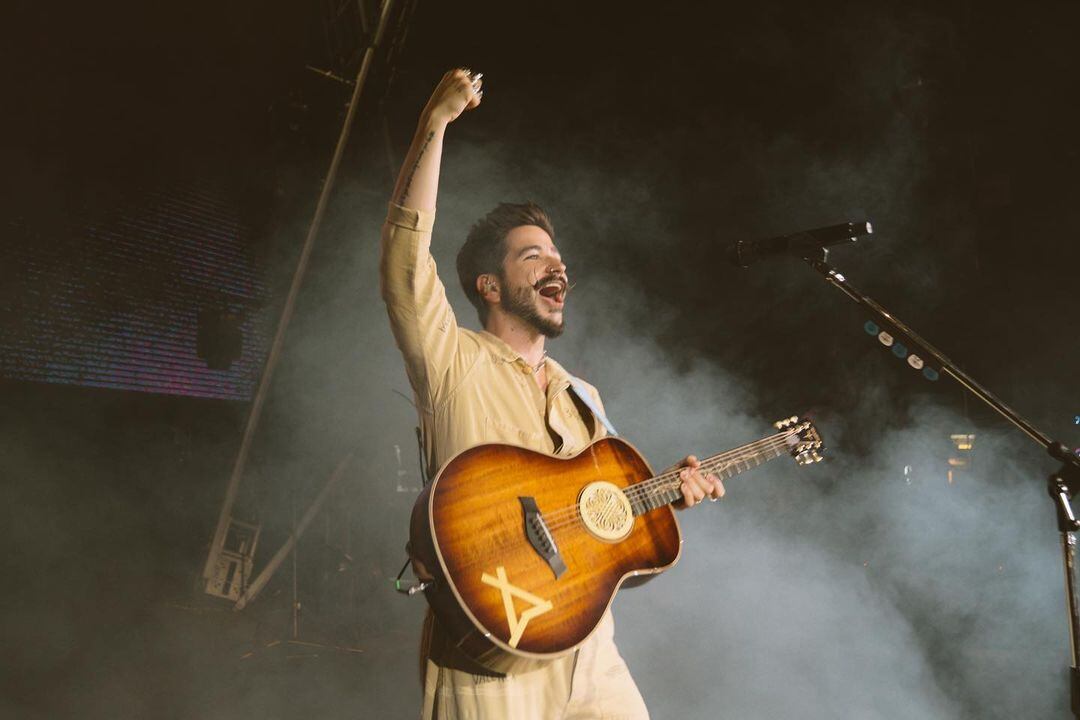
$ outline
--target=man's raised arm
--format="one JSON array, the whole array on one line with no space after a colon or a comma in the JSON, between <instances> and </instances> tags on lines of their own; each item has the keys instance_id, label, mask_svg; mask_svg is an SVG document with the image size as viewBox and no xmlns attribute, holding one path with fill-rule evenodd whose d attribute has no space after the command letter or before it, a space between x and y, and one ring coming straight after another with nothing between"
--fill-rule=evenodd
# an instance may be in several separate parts
<instances>
[{"instance_id":1,"label":"man's raised arm","mask_svg":"<svg viewBox=\"0 0 1080 720\"><path fill-rule=\"evenodd\" d=\"M423 111L414 137L396 182L392 200L399 206L426 211L435 211L443 140L447 125L452 122L463 112L479 105L482 94L482 84L481 75L471 79L464 69L456 69L446 73L441 80Z\"/></svg>"},{"instance_id":2,"label":"man's raised arm","mask_svg":"<svg viewBox=\"0 0 1080 720\"><path fill-rule=\"evenodd\" d=\"M383 299L386 303L394 336L405 360L407 373L423 409L429 410L438 393L457 346L458 334L456 321L430 254L430 241L436 203L443 139L447 125L465 111L479 105L482 93L480 77L470 77L464 70L456 69L445 74L422 112L417 130L398 177L382 234L380 273Z\"/></svg>"}]
</instances>

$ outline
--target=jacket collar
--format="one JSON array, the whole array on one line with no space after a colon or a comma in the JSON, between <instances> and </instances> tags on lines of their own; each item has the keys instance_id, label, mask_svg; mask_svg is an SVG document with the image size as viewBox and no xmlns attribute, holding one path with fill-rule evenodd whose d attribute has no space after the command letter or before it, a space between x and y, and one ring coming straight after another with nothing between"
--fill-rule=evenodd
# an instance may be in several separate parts
<instances>
[{"instance_id":1,"label":"jacket collar","mask_svg":"<svg viewBox=\"0 0 1080 720\"><path fill-rule=\"evenodd\" d=\"M511 363L519 362L528 366L523 357L500 338L483 329L479 335L486 343L490 353L495 360ZM548 382L549 386L569 385L569 373L549 355L545 357Z\"/></svg>"}]
</instances>

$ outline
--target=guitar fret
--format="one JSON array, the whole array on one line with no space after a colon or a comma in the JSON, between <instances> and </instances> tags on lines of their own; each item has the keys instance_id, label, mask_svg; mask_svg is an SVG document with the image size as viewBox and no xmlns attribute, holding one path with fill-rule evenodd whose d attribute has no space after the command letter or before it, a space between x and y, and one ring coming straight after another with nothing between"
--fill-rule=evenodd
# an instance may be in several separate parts
<instances>
[{"instance_id":1,"label":"guitar fret","mask_svg":"<svg viewBox=\"0 0 1080 720\"><path fill-rule=\"evenodd\" d=\"M723 479L729 479L740 473L748 471L786 453L788 449L788 436L778 435L748 444L742 449L732 450L704 460L701 465L701 472L714 474ZM664 482L657 477L641 483L640 496L631 502L632 510L635 516L645 513L662 506L679 500L683 495L678 487L668 487L662 484L649 487L647 483Z\"/></svg>"}]
</instances>

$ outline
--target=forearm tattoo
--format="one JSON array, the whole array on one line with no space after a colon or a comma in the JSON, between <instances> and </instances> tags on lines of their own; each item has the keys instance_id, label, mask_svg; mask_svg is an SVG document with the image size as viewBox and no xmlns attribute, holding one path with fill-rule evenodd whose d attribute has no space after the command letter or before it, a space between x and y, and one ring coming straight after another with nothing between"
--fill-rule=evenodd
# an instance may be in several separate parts
<instances>
[{"instance_id":1,"label":"forearm tattoo","mask_svg":"<svg viewBox=\"0 0 1080 720\"><path fill-rule=\"evenodd\" d=\"M410 188L415 174L430 142L434 137L435 133L430 130L425 139L423 144L420 148L415 161L404 184L401 194L398 200L398 205L404 205L409 193Z\"/></svg>"}]
</instances>

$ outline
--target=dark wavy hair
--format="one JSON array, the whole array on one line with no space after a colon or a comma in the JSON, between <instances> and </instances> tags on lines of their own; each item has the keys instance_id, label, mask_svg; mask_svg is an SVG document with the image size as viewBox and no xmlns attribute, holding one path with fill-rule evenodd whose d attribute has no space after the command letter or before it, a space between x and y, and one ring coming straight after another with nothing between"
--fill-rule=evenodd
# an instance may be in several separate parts
<instances>
[{"instance_id":1,"label":"dark wavy hair","mask_svg":"<svg viewBox=\"0 0 1080 720\"><path fill-rule=\"evenodd\" d=\"M502 279L503 275L503 263L506 253L506 237L513 228L529 225L540 227L554 240L554 229L545 211L533 202L527 202L522 204L504 203L500 204L472 226L463 245L457 254L456 263L459 280L466 296L476 309L482 324L486 323L488 309L476 286L476 278L484 274L493 274Z\"/></svg>"}]
</instances>

